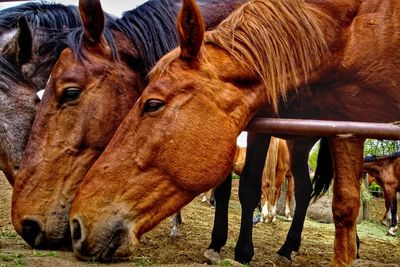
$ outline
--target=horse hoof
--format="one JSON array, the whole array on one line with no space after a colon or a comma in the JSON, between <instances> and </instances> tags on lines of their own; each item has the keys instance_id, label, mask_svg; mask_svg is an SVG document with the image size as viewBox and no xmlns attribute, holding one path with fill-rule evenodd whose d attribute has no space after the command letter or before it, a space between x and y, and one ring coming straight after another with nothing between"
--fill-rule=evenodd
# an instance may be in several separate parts
<instances>
[{"instance_id":1,"label":"horse hoof","mask_svg":"<svg viewBox=\"0 0 400 267\"><path fill-rule=\"evenodd\" d=\"M174 240L180 237L181 235L181 233L179 229L174 226L171 230L170 235L170 239L173 240Z\"/></svg>"},{"instance_id":2,"label":"horse hoof","mask_svg":"<svg viewBox=\"0 0 400 267\"><path fill-rule=\"evenodd\" d=\"M208 249L203 255L211 264L215 264L219 265L220 261L221 263L221 258L219 253L211 249Z\"/></svg>"},{"instance_id":3,"label":"horse hoof","mask_svg":"<svg viewBox=\"0 0 400 267\"><path fill-rule=\"evenodd\" d=\"M285 257L278 254L279 255L276 255L273 261L274 265L274 266L285 267L290 267L292 262L291 260L290 260Z\"/></svg>"},{"instance_id":4,"label":"horse hoof","mask_svg":"<svg viewBox=\"0 0 400 267\"><path fill-rule=\"evenodd\" d=\"M261 221L261 217L263 217L259 214L257 214L257 215L253 217L253 225L255 225Z\"/></svg>"},{"instance_id":5,"label":"horse hoof","mask_svg":"<svg viewBox=\"0 0 400 267\"><path fill-rule=\"evenodd\" d=\"M396 225L395 227L391 227L388 232L388 234L392 236L396 236L396 235L398 228Z\"/></svg>"}]
</instances>

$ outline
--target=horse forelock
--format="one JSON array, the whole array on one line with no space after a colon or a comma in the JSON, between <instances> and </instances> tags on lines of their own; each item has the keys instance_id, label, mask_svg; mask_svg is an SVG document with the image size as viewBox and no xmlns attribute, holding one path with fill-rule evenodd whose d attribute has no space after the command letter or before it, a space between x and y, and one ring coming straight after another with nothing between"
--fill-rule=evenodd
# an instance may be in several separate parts
<instances>
[{"instance_id":1,"label":"horse forelock","mask_svg":"<svg viewBox=\"0 0 400 267\"><path fill-rule=\"evenodd\" d=\"M148 72L159 59L178 45L178 35L176 29L176 19L178 11L172 0L151 0L130 11L124 12L122 18L117 21L114 27L128 36L138 52L140 57L143 61L146 73Z\"/></svg>"},{"instance_id":2,"label":"horse forelock","mask_svg":"<svg viewBox=\"0 0 400 267\"><path fill-rule=\"evenodd\" d=\"M258 0L253 0L246 3L234 12L214 30L209 32L205 36L205 43L211 43L227 51L241 64L247 67L258 75L265 85L265 97L277 111L279 96L285 99L286 93L290 86L295 88L305 83L313 70L329 56L329 49L320 25L320 19L328 16L307 5L301 0L270 0L266 1Z\"/></svg>"}]
</instances>

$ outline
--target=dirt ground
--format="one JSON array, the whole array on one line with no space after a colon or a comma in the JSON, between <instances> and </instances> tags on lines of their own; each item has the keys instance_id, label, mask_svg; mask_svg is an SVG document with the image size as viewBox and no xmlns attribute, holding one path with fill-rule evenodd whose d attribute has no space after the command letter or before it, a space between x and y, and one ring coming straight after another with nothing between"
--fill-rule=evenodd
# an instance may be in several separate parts
<instances>
[{"instance_id":1,"label":"dirt ground","mask_svg":"<svg viewBox=\"0 0 400 267\"><path fill-rule=\"evenodd\" d=\"M202 203L199 198L195 200L185 208L182 213L184 220L182 235L179 240L173 241L169 239L171 220L167 219L154 229L142 237L141 244L136 256L127 262L108 264L93 262L82 262L76 259L72 252L66 251L51 251L33 250L14 232L10 219L10 202L12 190L0 172L0 266L95 266L99 265L113 266L199 266L205 263L203 253L209 244L214 212L207 203ZM360 255L362 259L375 261L380 263L395 264L400 264L400 233L395 237L386 236L387 228L379 223L384 210L384 204L383 199L375 199L370 205L370 220L362 222L358 227L358 231L361 241L361 250ZM332 224L324 224L307 220L304 228L302 246L300 252L295 254L293 258L292 266L329 266L332 253L334 228ZM270 224L257 224L254 228L254 238L255 256L250 266L276 266L273 262L277 251L283 243L290 224L279 217L277 222ZM233 258L235 244L238 237L240 217L240 206L237 196L237 179L234 183L230 205L229 224L229 239L222 252L222 258ZM231 263L223 262L219 266L231 266Z\"/></svg>"}]
</instances>

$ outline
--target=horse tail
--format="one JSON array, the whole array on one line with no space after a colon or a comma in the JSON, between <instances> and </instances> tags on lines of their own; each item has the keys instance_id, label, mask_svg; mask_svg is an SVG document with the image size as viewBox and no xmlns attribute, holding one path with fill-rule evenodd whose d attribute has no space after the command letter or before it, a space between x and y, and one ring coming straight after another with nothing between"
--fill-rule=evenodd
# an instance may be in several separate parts
<instances>
[{"instance_id":1,"label":"horse tail","mask_svg":"<svg viewBox=\"0 0 400 267\"><path fill-rule=\"evenodd\" d=\"M315 201L328 191L330 185L333 179L334 171L328 140L326 137L321 139L317 162L317 166L312 184L313 184L313 191L311 195L311 200Z\"/></svg>"}]
</instances>

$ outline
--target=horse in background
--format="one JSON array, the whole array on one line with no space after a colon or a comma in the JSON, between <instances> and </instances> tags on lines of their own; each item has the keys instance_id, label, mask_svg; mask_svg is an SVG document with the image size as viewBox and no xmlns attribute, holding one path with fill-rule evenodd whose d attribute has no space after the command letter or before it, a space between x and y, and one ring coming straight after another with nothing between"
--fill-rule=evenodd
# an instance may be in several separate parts
<instances>
[{"instance_id":1,"label":"horse in background","mask_svg":"<svg viewBox=\"0 0 400 267\"><path fill-rule=\"evenodd\" d=\"M39 99L35 93L45 86L53 64L63 48L61 39L64 35L55 32L64 32L69 28L75 28L80 26L79 14L76 7L57 4L36 3L32 2L0 10L0 97L1 101L0 110L0 170L3 171L8 181L13 185L15 176L18 170L29 135Z\"/></svg>"},{"instance_id":2,"label":"horse in background","mask_svg":"<svg viewBox=\"0 0 400 267\"><path fill-rule=\"evenodd\" d=\"M398 229L397 199L397 193L400 192L400 152L397 152L386 156L369 156L364 158L363 172L368 174L370 177L374 177L376 183L380 186L382 190L384 195L386 211L385 211L382 222L386 225L386 217L389 211L390 215L390 228L388 231L389 235L395 236Z\"/></svg>"},{"instance_id":3,"label":"horse in background","mask_svg":"<svg viewBox=\"0 0 400 267\"><path fill-rule=\"evenodd\" d=\"M149 82L138 101L118 128L107 147L85 176L74 199L70 214L71 232L74 250L79 257L107 259L130 256L141 235L155 226L164 218L188 203L197 195L222 182L225 176L230 170L235 151L236 138L254 116L287 116L322 119L386 122L398 120L400 103L397 85L400 81L399 69L394 67L400 56L397 46L400 30L395 22L400 12L400 3L396 1L329 1L251 1L237 10L215 30L205 34L201 15L193 1L185 0L178 24L181 40L180 49L174 50L159 61L149 76ZM364 139L352 136L329 137L330 158L335 169L333 212L336 230L332 263L336 266L346 266L356 258L356 219L360 203L360 179L362 168ZM240 180L245 190L238 190L242 205L242 221L247 225L261 196L259 178L251 176L253 171L249 166L243 171L250 180ZM247 250L237 254L239 262L249 262L253 254L251 239L251 227L239 239L238 243L248 244ZM388 39L382 31L384 25L394 32ZM104 197L113 198L106 205L101 201ZM264 154L255 158L258 163ZM96 240L109 240L100 244ZM194 144L198 148L193 155ZM142 191L144 187L154 189ZM382 77L382 70L388 74Z\"/></svg>"},{"instance_id":4,"label":"horse in background","mask_svg":"<svg viewBox=\"0 0 400 267\"><path fill-rule=\"evenodd\" d=\"M285 202L285 209L284 213L287 220L292 221L291 213L292 215L291 205L294 189L294 179L290 167L290 157L288 148L285 140L273 137L271 137L270 145L268 151L262 177L262 193L264 201L261 212L262 216L260 217L261 222L276 222L276 210L282 187L285 181L287 181L287 188Z\"/></svg>"},{"instance_id":5,"label":"horse in background","mask_svg":"<svg viewBox=\"0 0 400 267\"><path fill-rule=\"evenodd\" d=\"M292 212L290 204L292 200L294 189L294 178L290 169L290 157L288 148L285 140L274 137L271 137L270 143L267 154L263 170L261 190L262 192L262 197L259 209L261 213L260 221L268 223L276 221L276 209L278 201L285 179L287 180L287 192L285 200L285 216L288 221L292 220L291 216ZM240 176L242 173L246 157L246 148L244 147L237 146L234 159L232 171Z\"/></svg>"},{"instance_id":6,"label":"horse in background","mask_svg":"<svg viewBox=\"0 0 400 267\"><path fill-rule=\"evenodd\" d=\"M175 0L153 0L124 13L121 18L113 20L105 18L99 1L80 0L79 8L84 27L70 32L67 36L67 47L62 53L54 67L35 119L13 193L13 224L17 232L33 247L60 246L70 243L69 224L69 209L76 191L85 174L106 146L120 123L138 98L147 81L148 72L158 59L178 45L178 36L176 28L176 19L181 3ZM208 29L215 26L244 0L201 0L201 6L206 15L206 22ZM27 207L26 202L33 203Z\"/></svg>"}]
</instances>

